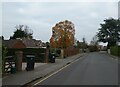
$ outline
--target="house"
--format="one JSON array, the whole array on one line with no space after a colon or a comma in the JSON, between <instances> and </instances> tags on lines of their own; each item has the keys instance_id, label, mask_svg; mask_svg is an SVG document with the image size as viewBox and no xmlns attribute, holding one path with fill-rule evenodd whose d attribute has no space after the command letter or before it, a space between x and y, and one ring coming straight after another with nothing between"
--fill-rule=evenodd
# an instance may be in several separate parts
<instances>
[{"instance_id":1,"label":"house","mask_svg":"<svg viewBox=\"0 0 120 87\"><path fill-rule=\"evenodd\" d=\"M19 38L17 39L3 40L2 43L8 48L14 48L18 49L23 48L41 48L42 46L42 41L41 40L29 39L24 39L26 38L22 39Z\"/></svg>"},{"instance_id":2,"label":"house","mask_svg":"<svg viewBox=\"0 0 120 87\"><path fill-rule=\"evenodd\" d=\"M120 46L120 41L116 43L118 44L116 45Z\"/></svg>"},{"instance_id":3,"label":"house","mask_svg":"<svg viewBox=\"0 0 120 87\"><path fill-rule=\"evenodd\" d=\"M16 49L22 48L26 48L25 44L20 40L15 39L17 40L10 39L12 40L3 40L2 43L8 48L18 48Z\"/></svg>"}]
</instances>

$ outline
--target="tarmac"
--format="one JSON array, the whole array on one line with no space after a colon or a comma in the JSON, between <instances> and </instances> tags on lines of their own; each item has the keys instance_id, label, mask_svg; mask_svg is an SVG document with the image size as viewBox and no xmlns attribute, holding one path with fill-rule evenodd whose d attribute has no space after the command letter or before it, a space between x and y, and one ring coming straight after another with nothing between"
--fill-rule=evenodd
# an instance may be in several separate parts
<instances>
[{"instance_id":1,"label":"tarmac","mask_svg":"<svg viewBox=\"0 0 120 87\"><path fill-rule=\"evenodd\" d=\"M42 78L54 72L68 64L72 63L72 62L81 57L86 54L84 53L80 53L82 54L79 54L69 57L62 59L56 59L56 62L54 63L42 63L38 64L38 63L36 64L34 70L30 71L26 71L24 67L23 66L23 71L15 73L16 74L11 74L2 78L2 86L4 86L15 85L19 87L35 80L39 78Z\"/></svg>"}]
</instances>

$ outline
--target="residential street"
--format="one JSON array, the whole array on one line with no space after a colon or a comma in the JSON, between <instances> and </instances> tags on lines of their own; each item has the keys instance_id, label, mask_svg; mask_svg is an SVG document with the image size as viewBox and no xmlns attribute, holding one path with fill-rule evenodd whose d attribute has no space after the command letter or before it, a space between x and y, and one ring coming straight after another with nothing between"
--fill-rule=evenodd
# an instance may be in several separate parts
<instances>
[{"instance_id":1,"label":"residential street","mask_svg":"<svg viewBox=\"0 0 120 87\"><path fill-rule=\"evenodd\" d=\"M75 1L69 0L54 0L50 1L40 0L1 0L0 7L1 19L0 25L2 25L1 29L0 38L0 54L1 58L0 65L0 87L7 87L11 86L20 87L47 87L52 86L50 87L59 86L76 86L97 87L101 86L106 87L120 87L120 26L120 0L73 0Z\"/></svg>"},{"instance_id":2,"label":"residential street","mask_svg":"<svg viewBox=\"0 0 120 87\"><path fill-rule=\"evenodd\" d=\"M35 85L117 85L118 83L118 61L114 59L112 59L112 57L105 53L99 52L93 52L95 53L90 53L84 56L77 61L72 64L59 72L58 73L53 75L45 80L39 83L39 82Z\"/></svg>"}]
</instances>

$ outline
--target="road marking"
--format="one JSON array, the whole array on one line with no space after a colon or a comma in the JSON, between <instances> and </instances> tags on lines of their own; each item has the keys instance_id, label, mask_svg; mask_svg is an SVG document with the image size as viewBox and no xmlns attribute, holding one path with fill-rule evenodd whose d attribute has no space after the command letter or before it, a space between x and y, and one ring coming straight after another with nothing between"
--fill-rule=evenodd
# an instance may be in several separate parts
<instances>
[{"instance_id":1,"label":"road marking","mask_svg":"<svg viewBox=\"0 0 120 87\"><path fill-rule=\"evenodd\" d=\"M111 59L115 60L119 60L116 58L111 58Z\"/></svg>"},{"instance_id":2,"label":"road marking","mask_svg":"<svg viewBox=\"0 0 120 87\"><path fill-rule=\"evenodd\" d=\"M66 65L55 72L49 75L41 80L34 84L32 84L34 85L30 87L33 87L39 84L47 79L52 76L56 74L66 68L72 64L76 62L80 59L82 58L79 58L69 64L67 65Z\"/></svg>"}]
</instances>

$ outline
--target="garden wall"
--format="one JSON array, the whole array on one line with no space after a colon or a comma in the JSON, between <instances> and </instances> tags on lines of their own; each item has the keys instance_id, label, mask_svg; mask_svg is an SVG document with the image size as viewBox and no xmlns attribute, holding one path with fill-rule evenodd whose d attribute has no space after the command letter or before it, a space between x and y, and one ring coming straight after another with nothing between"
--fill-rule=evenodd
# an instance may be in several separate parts
<instances>
[{"instance_id":1,"label":"garden wall","mask_svg":"<svg viewBox=\"0 0 120 87\"><path fill-rule=\"evenodd\" d=\"M7 49L8 53L7 51L7 56L9 56L13 55L11 56L15 55L15 51L19 51L17 50L23 51L23 62L26 62L26 55L35 55L35 62L44 62L45 60L45 55L46 49L44 48L24 48L22 49Z\"/></svg>"}]
</instances>

